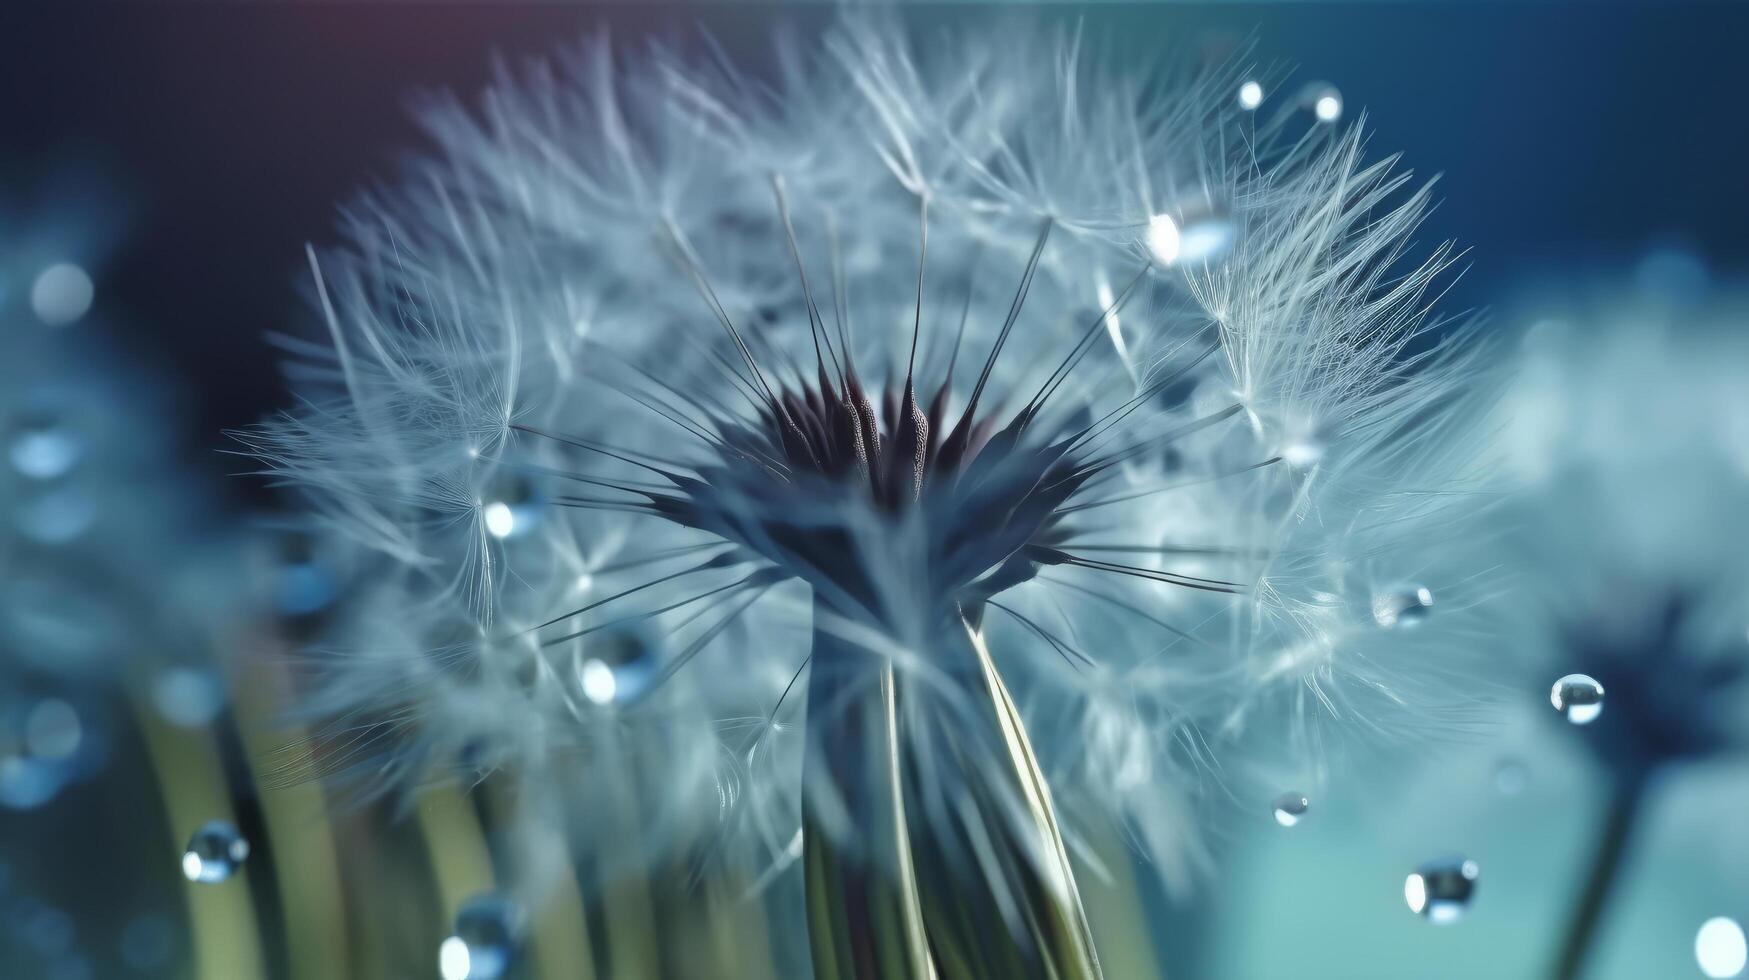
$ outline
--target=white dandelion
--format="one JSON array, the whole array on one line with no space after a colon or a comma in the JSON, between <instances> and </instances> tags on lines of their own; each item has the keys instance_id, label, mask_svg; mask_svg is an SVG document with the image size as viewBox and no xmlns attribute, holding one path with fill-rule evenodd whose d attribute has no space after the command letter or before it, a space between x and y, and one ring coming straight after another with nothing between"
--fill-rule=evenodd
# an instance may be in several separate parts
<instances>
[{"instance_id":1,"label":"white dandelion","mask_svg":"<svg viewBox=\"0 0 1749 980\"><path fill-rule=\"evenodd\" d=\"M391 792L452 772L514 771L589 854L637 863L708 831L720 849L803 866L815 969L821 976L1098 976L1070 858L1084 821L1114 821L1173 878L1199 861L1193 815L1215 786L1267 802L1289 787L1252 785L1288 768L1310 788L1339 731L1377 731L1451 707L1471 579L1431 579L1429 555L1460 527L1484 475L1472 403L1487 396L1473 342L1427 311L1452 253L1411 258L1428 195L1389 160L1368 163L1360 130L1290 115L1266 124L1232 100L1237 71L1185 83L1126 70L1095 42L1034 27L912 44L898 27L850 19L813 44L781 44L757 75L667 49L619 51L602 39L494 85L476 109L445 102L425 116L437 147L397 184L348 208L344 246L311 255L313 295L330 343L297 347L307 406L244 436L275 477L304 491L317 524L371 563L305 709L333 723L313 766ZM1396 614L1414 630L1381 626L1380 594L1439 597ZM599 814L619 799L643 816L634 839Z\"/></svg>"}]
</instances>

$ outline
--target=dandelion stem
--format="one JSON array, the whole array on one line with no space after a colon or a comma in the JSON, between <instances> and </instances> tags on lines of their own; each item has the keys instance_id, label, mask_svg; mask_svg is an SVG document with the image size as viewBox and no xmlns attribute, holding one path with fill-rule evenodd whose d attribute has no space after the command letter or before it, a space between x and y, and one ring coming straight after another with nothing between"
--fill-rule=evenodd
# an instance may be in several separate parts
<instances>
[{"instance_id":1,"label":"dandelion stem","mask_svg":"<svg viewBox=\"0 0 1749 980\"><path fill-rule=\"evenodd\" d=\"M1587 955L1592 950L1594 934L1619 876L1646 797L1647 780L1642 775L1629 775L1618 779L1614 788L1607 816L1593 851L1586 880L1579 892L1563 945L1551 974L1554 980L1577 980L1582 974Z\"/></svg>"},{"instance_id":2,"label":"dandelion stem","mask_svg":"<svg viewBox=\"0 0 1749 980\"><path fill-rule=\"evenodd\" d=\"M929 657L944 673L927 678L895 667L890 657L816 627L807 713L809 785L804 793L804 860L816 975L829 980L886 980L905 977L973 980L986 977L1097 980L1101 975L1073 874L1046 786L1019 718L979 632L957 617L929 642Z\"/></svg>"}]
</instances>

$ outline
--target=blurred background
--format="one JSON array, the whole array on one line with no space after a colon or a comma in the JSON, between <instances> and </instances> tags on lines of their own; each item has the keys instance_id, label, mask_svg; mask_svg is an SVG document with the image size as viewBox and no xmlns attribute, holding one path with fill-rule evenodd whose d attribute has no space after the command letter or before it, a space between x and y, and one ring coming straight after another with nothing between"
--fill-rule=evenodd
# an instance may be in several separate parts
<instances>
[{"instance_id":1,"label":"blurred background","mask_svg":"<svg viewBox=\"0 0 1749 980\"><path fill-rule=\"evenodd\" d=\"M5 655L0 657L0 976L62 980L120 977L431 977L458 904L491 886L490 803L438 793L410 814L329 808L315 785L260 789L259 761L289 734L272 709L284 668L272 654L298 642L343 588L345 569L302 537L222 435L290 403L269 334L307 332L304 243L331 239L336 205L423 146L409 110L425 92L479 90L499 60L542 54L604 24L621 40L709 29L730 51L751 50L775 22L812 30L831 16L823 7L416 3L25 3L0 9L0 393L9 458L0 566ZM1749 194L1745 194L1748 5L1728 3L1304 3L1043 7L1127 38L1126 57L1233 54L1338 86L1348 114L1366 112L1375 148L1442 182L1423 242L1453 239L1471 251L1444 308L1488 310L1497 329L1517 335L1539 321L1641 307L1667 333L1749 331ZM1539 690L1497 727L1389 779L1352 774L1341 795L1288 832L1265 814L1221 840L1223 872L1189 899L1147 895L1155 956L1171 978L1546 977L1611 810L1613 779L1555 728ZM1586 977L1726 976L1742 934L1716 930L1713 967L1695 946L1711 916L1749 922L1749 780L1740 761L1710 758L1662 778L1621 866ZM714 975L715 925L694 953L620 959L552 932L546 954L514 968L531 976ZM1403 909L1403 875L1446 853L1475 859L1483 877L1457 928L1437 929ZM984 17L978 5L914 8L917 28ZM146 533L107 534L117 515L149 514ZM146 653L105 665L118 637Z\"/></svg>"}]
</instances>

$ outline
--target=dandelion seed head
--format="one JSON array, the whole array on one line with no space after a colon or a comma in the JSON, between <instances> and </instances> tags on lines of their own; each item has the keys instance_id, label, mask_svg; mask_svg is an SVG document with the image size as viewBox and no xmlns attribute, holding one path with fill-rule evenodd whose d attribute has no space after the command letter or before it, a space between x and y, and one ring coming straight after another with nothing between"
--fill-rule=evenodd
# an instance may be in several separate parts
<instances>
[{"instance_id":1,"label":"dandelion seed head","mask_svg":"<svg viewBox=\"0 0 1749 980\"><path fill-rule=\"evenodd\" d=\"M312 253L311 305L327 338L298 369L311 407L243 436L274 475L304 491L325 530L381 570L339 626L306 709L315 718L373 719L366 751L317 764L383 792L405 791L436 772L504 767L538 775L581 848L616 794L638 802L651 850L724 826L765 860L779 860L797 833L806 713L836 710L808 695L809 640L823 631L878 656L953 712L961 681L929 651L942 623L964 615L999 660L1058 797L1128 821L1174 875L1207 860L1188 825L1226 757L1270 745L1315 752L1325 727L1385 728L1390 714L1446 688L1409 646L1440 645L1474 603L1464 584L1422 574L1425 553L1453 534L1486 469L1469 433L1486 389L1466 332L1439 344L1424 310L1452 254L1402 260L1429 200L1391 161L1365 161L1361 135L1324 127L1308 140L1250 117L1221 84L1176 86L1097 56L1098 40L1037 30L916 45L891 26L852 17L808 43L780 41L762 76L667 49L621 52L598 40L499 83L476 108L445 100L425 116L437 148L406 177L352 206L342 246ZM1442 610L1413 636L1381 637L1370 603L1382 588L1426 581ZM630 660L602 652L627 634L646 638ZM587 803L563 789L585 778L605 788Z\"/></svg>"}]
</instances>

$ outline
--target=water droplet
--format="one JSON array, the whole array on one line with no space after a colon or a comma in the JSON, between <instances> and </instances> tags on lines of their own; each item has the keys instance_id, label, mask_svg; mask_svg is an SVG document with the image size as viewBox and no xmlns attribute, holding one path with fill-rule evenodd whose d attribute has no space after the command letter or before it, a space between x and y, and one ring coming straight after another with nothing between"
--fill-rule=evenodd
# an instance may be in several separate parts
<instances>
[{"instance_id":1,"label":"water droplet","mask_svg":"<svg viewBox=\"0 0 1749 980\"><path fill-rule=\"evenodd\" d=\"M442 980L498 980L507 974L518 954L523 926L521 912L515 903L495 895L483 895L467 900L457 912L453 933L440 944L439 965Z\"/></svg>"},{"instance_id":2,"label":"water droplet","mask_svg":"<svg viewBox=\"0 0 1749 980\"><path fill-rule=\"evenodd\" d=\"M1741 926L1735 921L1726 917L1715 917L1706 921L1697 932L1694 945L1694 952L1697 963L1706 977L1717 979L1739 977L1749 963L1749 943Z\"/></svg>"},{"instance_id":3,"label":"water droplet","mask_svg":"<svg viewBox=\"0 0 1749 980\"><path fill-rule=\"evenodd\" d=\"M1150 218L1146 238L1146 243L1154 261L1163 266L1171 266L1179 257L1181 242L1180 231L1176 222L1167 214L1155 214Z\"/></svg>"},{"instance_id":4,"label":"water droplet","mask_svg":"<svg viewBox=\"0 0 1749 980\"><path fill-rule=\"evenodd\" d=\"M47 761L24 755L8 753L0 757L0 806L15 810L28 810L41 806L54 798L64 784L62 768Z\"/></svg>"},{"instance_id":5,"label":"water droplet","mask_svg":"<svg viewBox=\"0 0 1749 980\"><path fill-rule=\"evenodd\" d=\"M1385 628L1414 628L1430 616L1434 598L1430 590L1421 586L1406 586L1376 594L1372 601L1372 614L1379 626Z\"/></svg>"},{"instance_id":6,"label":"water droplet","mask_svg":"<svg viewBox=\"0 0 1749 980\"><path fill-rule=\"evenodd\" d=\"M1587 724L1595 720L1603 709L1604 689L1600 683L1588 675L1575 673L1564 676L1555 682L1551 689L1550 700L1555 709L1562 712L1570 723L1577 725Z\"/></svg>"},{"instance_id":7,"label":"water droplet","mask_svg":"<svg viewBox=\"0 0 1749 980\"><path fill-rule=\"evenodd\" d=\"M1311 113L1317 122L1327 124L1333 123L1340 119L1344 108L1344 104L1340 91L1334 86L1327 83L1317 82L1307 85L1301 92L1299 104Z\"/></svg>"},{"instance_id":8,"label":"water droplet","mask_svg":"<svg viewBox=\"0 0 1749 980\"><path fill-rule=\"evenodd\" d=\"M53 480L66 474L77 464L83 454L84 445L75 430L49 419L37 419L28 422L15 430L8 449L8 455L14 468L25 477L42 481Z\"/></svg>"},{"instance_id":9,"label":"water droplet","mask_svg":"<svg viewBox=\"0 0 1749 980\"><path fill-rule=\"evenodd\" d=\"M85 270L71 263L57 263L46 268L37 276L31 291L31 305L38 318L48 326L62 326L70 324L84 316L91 306L94 296L94 284Z\"/></svg>"},{"instance_id":10,"label":"water droplet","mask_svg":"<svg viewBox=\"0 0 1749 980\"><path fill-rule=\"evenodd\" d=\"M1296 792L1287 792L1276 798L1273 804L1273 814L1276 821L1283 827L1294 827L1309 810L1309 799L1303 794Z\"/></svg>"},{"instance_id":11,"label":"water droplet","mask_svg":"<svg viewBox=\"0 0 1749 980\"><path fill-rule=\"evenodd\" d=\"M1238 92L1238 103L1241 108L1248 111L1257 109L1261 104L1265 95L1263 88L1259 82L1252 80L1248 80L1241 85Z\"/></svg>"},{"instance_id":12,"label":"water droplet","mask_svg":"<svg viewBox=\"0 0 1749 980\"><path fill-rule=\"evenodd\" d=\"M1407 877L1404 890L1405 899L1410 910L1436 924L1451 924L1462 917L1473 898L1479 873L1477 862L1459 857L1451 857L1423 865Z\"/></svg>"},{"instance_id":13,"label":"water droplet","mask_svg":"<svg viewBox=\"0 0 1749 980\"><path fill-rule=\"evenodd\" d=\"M77 712L66 702L52 697L35 702L15 701L0 707L0 806L16 810L29 810L48 804L80 772L80 751L85 739L84 728Z\"/></svg>"},{"instance_id":14,"label":"water droplet","mask_svg":"<svg viewBox=\"0 0 1749 980\"><path fill-rule=\"evenodd\" d=\"M585 697L594 704L630 703L643 696L657 679L659 655L655 645L646 633L629 629L606 631L586 643L578 669L578 682Z\"/></svg>"},{"instance_id":15,"label":"water droplet","mask_svg":"<svg viewBox=\"0 0 1749 980\"><path fill-rule=\"evenodd\" d=\"M182 861L183 872L189 881L216 883L225 881L232 877L249 855L250 845L233 824L222 820L215 820L202 825L191 837Z\"/></svg>"},{"instance_id":16,"label":"water droplet","mask_svg":"<svg viewBox=\"0 0 1749 980\"><path fill-rule=\"evenodd\" d=\"M520 474L508 473L494 478L487 492L482 495L481 514L487 532L494 537L503 539L521 536L538 526L545 513L545 502L531 482Z\"/></svg>"},{"instance_id":17,"label":"water droplet","mask_svg":"<svg viewBox=\"0 0 1749 980\"><path fill-rule=\"evenodd\" d=\"M1280 455L1289 465L1297 469L1307 469L1321 462L1327 448L1325 441L1315 433L1309 433L1292 438L1284 443Z\"/></svg>"},{"instance_id":18,"label":"water droplet","mask_svg":"<svg viewBox=\"0 0 1749 980\"><path fill-rule=\"evenodd\" d=\"M225 699L224 685L213 670L184 666L174 666L160 671L154 679L151 692L153 703L159 714L172 724L185 728L197 728L210 724L224 707Z\"/></svg>"}]
</instances>

